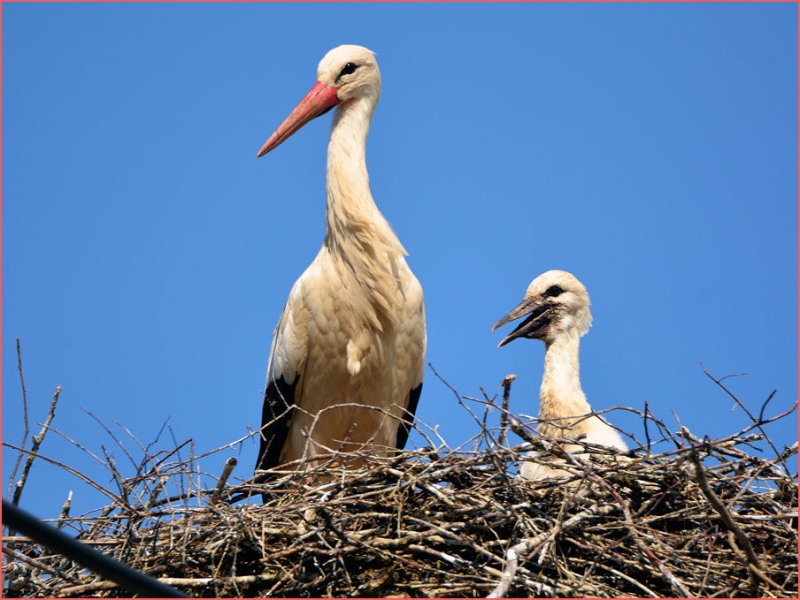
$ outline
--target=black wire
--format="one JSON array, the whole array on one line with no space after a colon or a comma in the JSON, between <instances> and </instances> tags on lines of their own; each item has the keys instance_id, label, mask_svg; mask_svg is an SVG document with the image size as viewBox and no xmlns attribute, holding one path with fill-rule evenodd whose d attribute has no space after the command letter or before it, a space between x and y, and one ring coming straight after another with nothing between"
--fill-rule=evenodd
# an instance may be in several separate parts
<instances>
[{"instance_id":1,"label":"black wire","mask_svg":"<svg viewBox=\"0 0 800 600\"><path fill-rule=\"evenodd\" d=\"M26 535L39 543L108 579L122 586L132 593L151 598L160 598L189 597L180 591L153 578L86 545L37 519L4 499L2 503L2 515L3 525Z\"/></svg>"}]
</instances>

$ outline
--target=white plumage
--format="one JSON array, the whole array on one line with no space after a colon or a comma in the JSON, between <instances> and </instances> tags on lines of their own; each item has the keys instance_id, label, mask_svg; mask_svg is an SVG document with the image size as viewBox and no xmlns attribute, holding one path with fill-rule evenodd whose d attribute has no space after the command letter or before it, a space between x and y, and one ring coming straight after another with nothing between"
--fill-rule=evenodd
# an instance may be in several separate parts
<instances>
[{"instance_id":1,"label":"white plumage","mask_svg":"<svg viewBox=\"0 0 800 600\"><path fill-rule=\"evenodd\" d=\"M372 52L360 46L344 45L331 50L318 65L318 82L263 146L258 157L275 148L307 122L336 106L328 148L326 235L318 255L294 285L274 334L270 356L262 419L261 443L256 469L266 469L304 457L310 458L333 451L364 451L383 455L405 445L421 390L426 339L422 288L405 261L405 250L371 197L365 154L367 132L381 89L380 73Z\"/></svg>"},{"instance_id":2,"label":"white plumage","mask_svg":"<svg viewBox=\"0 0 800 600\"><path fill-rule=\"evenodd\" d=\"M546 345L544 372L541 386L538 433L547 438L573 438L582 434L585 442L612 447L624 451L628 449L618 432L594 414L581 387L579 368L580 338L589 330L592 321L589 296L585 287L576 277L565 271L551 270L535 278L527 290L522 302L493 326L492 331L509 322L525 316L527 317L515 330L501 341L499 347L521 337L543 340ZM552 472L533 462L523 462L520 471L522 476L531 479L547 478ZM568 445L567 450L574 451L580 449L580 445Z\"/></svg>"}]
</instances>

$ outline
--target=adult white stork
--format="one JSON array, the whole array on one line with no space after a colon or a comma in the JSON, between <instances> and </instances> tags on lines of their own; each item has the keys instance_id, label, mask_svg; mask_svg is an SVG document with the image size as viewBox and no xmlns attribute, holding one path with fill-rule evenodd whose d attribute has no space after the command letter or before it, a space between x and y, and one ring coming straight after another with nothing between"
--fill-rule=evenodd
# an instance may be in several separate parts
<instances>
[{"instance_id":1,"label":"adult white stork","mask_svg":"<svg viewBox=\"0 0 800 600\"><path fill-rule=\"evenodd\" d=\"M256 469L268 469L283 463L336 451L365 451L380 456L404 447L421 392L426 344L425 319L422 288L405 261L406 251L375 204L370 191L365 152L367 133L381 90L381 78L373 52L357 45L342 45L328 52L318 65L317 82L258 152L258 158L277 147L307 122L336 107L328 147L326 232L320 252L292 288L272 340L262 417L261 442Z\"/></svg>"},{"instance_id":2,"label":"adult white stork","mask_svg":"<svg viewBox=\"0 0 800 600\"><path fill-rule=\"evenodd\" d=\"M541 382L538 433L545 438L572 438L585 434L584 442L612 447L625 452L627 447L618 433L614 429L592 412L581 385L579 370L579 353L580 339L591 327L590 299L585 286L573 275L565 271L551 270L535 278L527 289L523 301L495 324L492 331L511 321L527 316L513 331L500 342L499 348L518 338L538 339L544 341L546 348L543 378ZM523 462L519 473L530 480L543 478L554 473L533 462ZM581 447L576 445L568 445L566 450L575 451Z\"/></svg>"}]
</instances>

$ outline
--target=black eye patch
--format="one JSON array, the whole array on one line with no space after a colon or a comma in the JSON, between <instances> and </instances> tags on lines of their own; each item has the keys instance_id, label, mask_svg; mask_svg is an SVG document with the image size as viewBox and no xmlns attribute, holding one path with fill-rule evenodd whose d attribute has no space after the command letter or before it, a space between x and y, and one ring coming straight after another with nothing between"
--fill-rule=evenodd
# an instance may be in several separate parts
<instances>
[{"instance_id":1,"label":"black eye patch","mask_svg":"<svg viewBox=\"0 0 800 600\"><path fill-rule=\"evenodd\" d=\"M342 69L338 77L340 78L343 76L351 74L356 71L359 66L349 61Z\"/></svg>"},{"instance_id":2,"label":"black eye patch","mask_svg":"<svg viewBox=\"0 0 800 600\"><path fill-rule=\"evenodd\" d=\"M564 292L563 288L557 285L551 285L543 294L544 297L555 297L560 295Z\"/></svg>"}]
</instances>

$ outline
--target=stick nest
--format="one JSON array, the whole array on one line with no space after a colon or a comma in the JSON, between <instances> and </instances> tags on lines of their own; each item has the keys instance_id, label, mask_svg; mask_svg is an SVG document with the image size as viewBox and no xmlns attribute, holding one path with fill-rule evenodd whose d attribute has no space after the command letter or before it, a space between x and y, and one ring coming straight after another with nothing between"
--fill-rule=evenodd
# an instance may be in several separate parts
<instances>
[{"instance_id":1,"label":"stick nest","mask_svg":"<svg viewBox=\"0 0 800 600\"><path fill-rule=\"evenodd\" d=\"M796 444L770 460L752 451L754 442L764 441L763 420L734 435L718 440L698 439L685 428L673 434L650 414L642 415L646 429L662 436L623 457L593 446L578 456L563 453L560 440L544 440L527 435L523 421L506 412L499 428L483 430L468 451L435 444L387 458L332 454L325 463L274 473L269 481L250 479L229 484L224 474L214 486L195 485L197 465L174 460L174 451L148 457L136 478L120 481L122 493L95 517L61 517L58 525L94 547L195 597L483 597L487 596L634 597L797 597L797 487L784 462L797 453ZM34 597L121 597L129 592L20 535L5 540L5 595ZM561 469L562 477L531 482L515 476L520 460L533 460ZM168 481L182 478L180 493L167 497ZM505 442L508 427L525 441L512 447Z\"/></svg>"}]
</instances>

